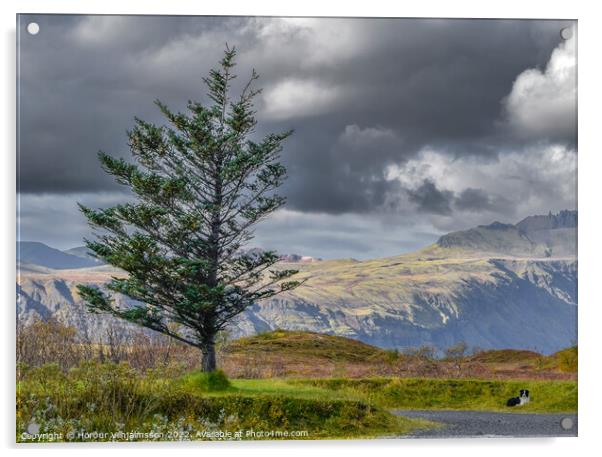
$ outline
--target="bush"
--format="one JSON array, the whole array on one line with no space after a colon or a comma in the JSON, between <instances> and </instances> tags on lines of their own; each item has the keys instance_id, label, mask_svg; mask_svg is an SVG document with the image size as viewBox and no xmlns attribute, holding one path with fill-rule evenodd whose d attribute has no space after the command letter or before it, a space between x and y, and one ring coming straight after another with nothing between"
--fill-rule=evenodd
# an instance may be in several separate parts
<instances>
[{"instance_id":1,"label":"bush","mask_svg":"<svg viewBox=\"0 0 602 457\"><path fill-rule=\"evenodd\" d=\"M216 370L216 371L208 373L198 371L190 373L182 378L185 386L191 388L204 392L218 392L227 390L231 388L231 384L224 372L220 370Z\"/></svg>"},{"instance_id":2,"label":"bush","mask_svg":"<svg viewBox=\"0 0 602 457\"><path fill-rule=\"evenodd\" d=\"M104 332L94 339L85 333L78 333L75 327L69 326L55 319L46 320L37 319L28 324L20 322L17 327L16 352L18 367L39 367L49 364L57 364L63 372L90 361L118 363L126 362L140 373L153 369L164 369L166 373L171 373L173 378L179 377L184 372L199 365L198 349L180 343L164 335L150 334L142 330L126 331L116 323L110 324Z\"/></svg>"},{"instance_id":3,"label":"bush","mask_svg":"<svg viewBox=\"0 0 602 457\"><path fill-rule=\"evenodd\" d=\"M568 348L561 351L556 354L558 361L558 366L561 371L566 372L576 373L578 368L578 350L577 346L573 346L575 347Z\"/></svg>"},{"instance_id":4,"label":"bush","mask_svg":"<svg viewBox=\"0 0 602 457\"><path fill-rule=\"evenodd\" d=\"M66 326L54 319L44 322L38 319L26 326L21 323L17 326L16 351L17 364L39 366L51 363L55 363L64 370L76 365L82 359L76 330L74 327Z\"/></svg>"}]
</instances>

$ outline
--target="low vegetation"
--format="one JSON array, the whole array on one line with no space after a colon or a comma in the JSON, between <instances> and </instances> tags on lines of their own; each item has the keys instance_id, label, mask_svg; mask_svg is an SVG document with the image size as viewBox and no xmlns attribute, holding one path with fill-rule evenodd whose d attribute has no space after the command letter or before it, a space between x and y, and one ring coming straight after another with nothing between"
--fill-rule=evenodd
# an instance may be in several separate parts
<instances>
[{"instance_id":1,"label":"low vegetation","mask_svg":"<svg viewBox=\"0 0 602 457\"><path fill-rule=\"evenodd\" d=\"M460 379L404 379L400 378L334 379L277 379L229 380L220 372L212 374L193 372L177 377L160 370L149 370L144 376L125 364L87 362L67 371L62 370L55 364L36 368L20 367L17 388L17 440L28 441L28 424L39 424L41 434L46 434L48 440L174 440L290 438L310 439L397 436L437 424L395 416L388 411L395 409L440 409L509 411L504 402L523 388L531 390L532 402L512 412L574 412L577 408L577 386L575 382L547 381L495 381ZM95 436L85 435L90 432L96 432Z\"/></svg>"},{"instance_id":2,"label":"low vegetation","mask_svg":"<svg viewBox=\"0 0 602 457\"><path fill-rule=\"evenodd\" d=\"M429 346L403 351L384 350L351 339L308 332L279 330L233 341L223 338L216 348L223 371L208 373L197 371L198 353L163 337L154 337L144 333L122 334L109 330L104 342L92 342L54 320L19 328L17 342L17 440L32 441L31 424L39 428L38 439L48 441L267 439L312 439L397 436L437 424L392 415L392 409L442 409L508 411L504 402L524 388L531 390L532 402L512 412L571 412L577 410L577 347L569 348L549 356L523 350L475 351L460 343L451 347L442 355Z\"/></svg>"},{"instance_id":3,"label":"low vegetation","mask_svg":"<svg viewBox=\"0 0 602 457\"><path fill-rule=\"evenodd\" d=\"M568 348L549 356L526 350L482 350L467 347L463 342L450 346L442 355L433 347L408 348L402 351L381 349L349 338L303 331L276 330L231 341L226 334L221 334L216 346L219 365L229 378L259 379L264 378L323 378L405 377L504 379L559 380L575 380L577 372L577 347ZM63 369L75 367L82 361L95 360L99 362L127 363L141 373L149 369L168 369L176 374L188 373L198 367L199 351L164 336L135 330L127 332L109 326L102 341L93 341L76 332L74 328L52 321L36 321L29 325L20 327L17 332L17 361L32 366L40 366L49 363L57 363Z\"/></svg>"},{"instance_id":4,"label":"low vegetation","mask_svg":"<svg viewBox=\"0 0 602 457\"><path fill-rule=\"evenodd\" d=\"M578 365L578 350L577 345L569 348L556 352L558 353L553 354L552 358L557 365L560 370L566 372L573 373L577 373Z\"/></svg>"},{"instance_id":5,"label":"low vegetation","mask_svg":"<svg viewBox=\"0 0 602 457\"><path fill-rule=\"evenodd\" d=\"M428 346L406 349L402 351L381 349L349 338L310 332L277 330L236 340L223 346L222 367L233 378L311 377L363 378L379 376L384 377L390 376L409 378L421 377L438 378L564 380L576 380L577 363L576 348L571 348L549 356L526 350L481 350L477 348L470 348L463 342L452 345L441 354L436 348Z\"/></svg>"},{"instance_id":6,"label":"low vegetation","mask_svg":"<svg viewBox=\"0 0 602 457\"><path fill-rule=\"evenodd\" d=\"M406 434L416 429L435 425L424 421L394 416L384 409L356 398L328 394L326 389L308 386L300 388L291 384L285 389L280 386L257 386L231 385L222 373L212 379L205 373L194 373L178 378L172 378L154 371L142 376L125 364L97 363L91 362L64 372L56 364L35 368L21 367L17 391L17 441L29 441L28 426L33 423L40 428L36 440L51 441L198 440L241 439L310 439L397 436Z\"/></svg>"}]
</instances>

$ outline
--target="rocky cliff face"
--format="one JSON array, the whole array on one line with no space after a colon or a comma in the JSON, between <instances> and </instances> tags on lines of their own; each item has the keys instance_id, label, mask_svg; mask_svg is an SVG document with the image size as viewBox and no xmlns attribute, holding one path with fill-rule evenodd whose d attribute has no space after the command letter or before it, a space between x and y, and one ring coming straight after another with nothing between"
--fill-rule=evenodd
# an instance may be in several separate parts
<instances>
[{"instance_id":1,"label":"rocky cliff face","mask_svg":"<svg viewBox=\"0 0 602 457\"><path fill-rule=\"evenodd\" d=\"M60 273L55 273L43 275L24 273L17 284L17 316L19 324L28 325L36 319L48 320L54 318L67 325L75 327L84 336L96 341L103 341L108 334L109 329L119 332L125 332L134 327L107 316L97 315L89 313L78 295L75 287L80 281ZM105 282L104 276L99 275L96 282L100 285ZM117 297L124 305L127 301L121 297Z\"/></svg>"},{"instance_id":2,"label":"rocky cliff face","mask_svg":"<svg viewBox=\"0 0 602 457\"><path fill-rule=\"evenodd\" d=\"M299 269L298 279L306 280L301 287L253 306L240 316L230 329L234 337L277 328L307 330L350 337L382 347L399 348L429 344L444 348L461 341L483 348L520 348L549 353L575 343L577 335L577 262L571 241L575 236L575 230L561 223L555 229L539 222L525 231L513 225L495 223L442 237L444 241L416 253L366 261L347 260L283 263L280 267ZM117 325L127 331L127 327L108 318L87 313L74 287L81 282L101 284L117 273L108 266L70 270L54 270L30 266L22 269L17 287L17 313L20 321L27 322L39 317L46 319L53 316L100 340L110 325ZM546 245L533 240L537 234L543 239L550 239L554 242ZM517 253L519 246L530 248Z\"/></svg>"},{"instance_id":3,"label":"rocky cliff face","mask_svg":"<svg viewBox=\"0 0 602 457\"><path fill-rule=\"evenodd\" d=\"M575 229L578 225L578 215L576 210L564 210L556 214L541 215L529 216L515 225L522 232L527 234L541 230L564 229Z\"/></svg>"}]
</instances>

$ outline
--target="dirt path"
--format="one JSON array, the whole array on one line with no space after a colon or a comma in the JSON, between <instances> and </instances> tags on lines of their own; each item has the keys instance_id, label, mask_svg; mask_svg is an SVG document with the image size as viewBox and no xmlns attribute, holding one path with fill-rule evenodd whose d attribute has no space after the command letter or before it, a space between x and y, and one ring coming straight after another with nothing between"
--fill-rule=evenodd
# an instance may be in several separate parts
<instances>
[{"instance_id":1,"label":"dirt path","mask_svg":"<svg viewBox=\"0 0 602 457\"><path fill-rule=\"evenodd\" d=\"M577 414L532 414L465 411L445 411L393 410L394 414L411 418L421 418L445 424L443 428L419 431L409 437L439 438L452 437L491 437L516 436L527 437L556 436L577 436ZM572 428L563 428L562 424L569 426L572 420Z\"/></svg>"}]
</instances>

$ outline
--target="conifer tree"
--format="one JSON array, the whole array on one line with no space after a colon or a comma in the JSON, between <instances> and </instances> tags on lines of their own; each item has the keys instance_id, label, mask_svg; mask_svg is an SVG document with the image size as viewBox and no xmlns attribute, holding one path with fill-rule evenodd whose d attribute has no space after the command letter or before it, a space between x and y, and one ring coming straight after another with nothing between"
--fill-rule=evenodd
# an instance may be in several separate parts
<instances>
[{"instance_id":1,"label":"conifer tree","mask_svg":"<svg viewBox=\"0 0 602 457\"><path fill-rule=\"evenodd\" d=\"M96 233L95 240L84 240L94 256L126 272L126 277L114 277L101 288L80 284L77 289L91 312L106 313L164 334L202 350L202 371L216 370L215 337L232 319L254 303L295 287L300 283L289 278L297 272L273 267L280 257L273 251L244 251L245 244L252 239L254 226L285 203L285 199L274 192L286 179L286 169L279 161L283 141L293 132L270 134L257 141L251 140L256 124L253 99L260 92L252 87L258 75L254 72L235 100L230 95L236 49L226 47L223 59L203 80L208 90L209 104L189 100L186 113L173 112L159 100L155 102L168 122L160 127L136 118L133 130L128 131L129 145L134 161L127 161L99 152L99 159L104 170L132 192L135 201L103 209L92 209L79 204L80 209ZM134 300L135 305L119 307L111 294L118 293Z\"/></svg>"}]
</instances>

